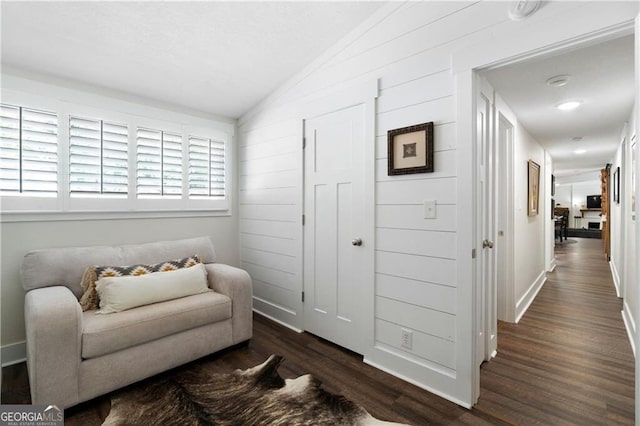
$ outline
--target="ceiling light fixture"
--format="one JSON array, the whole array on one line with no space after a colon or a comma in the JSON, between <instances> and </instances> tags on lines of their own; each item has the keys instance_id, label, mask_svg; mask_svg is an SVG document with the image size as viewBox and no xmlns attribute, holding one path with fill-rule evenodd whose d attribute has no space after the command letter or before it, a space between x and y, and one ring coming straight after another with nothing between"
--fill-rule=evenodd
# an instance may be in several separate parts
<instances>
[{"instance_id":1,"label":"ceiling light fixture","mask_svg":"<svg viewBox=\"0 0 640 426\"><path fill-rule=\"evenodd\" d=\"M570 75L558 75L556 76L550 77L550 78L546 80L546 84L551 87L559 87L564 86L568 83L570 79Z\"/></svg>"},{"instance_id":2,"label":"ceiling light fixture","mask_svg":"<svg viewBox=\"0 0 640 426\"><path fill-rule=\"evenodd\" d=\"M579 149L572 151L576 154L580 154L578 155L586 153L586 149Z\"/></svg>"},{"instance_id":3,"label":"ceiling light fixture","mask_svg":"<svg viewBox=\"0 0 640 426\"><path fill-rule=\"evenodd\" d=\"M516 21L522 20L536 12L540 5L541 1L539 0L518 0L510 2L508 11L508 15L511 20Z\"/></svg>"},{"instance_id":4,"label":"ceiling light fixture","mask_svg":"<svg viewBox=\"0 0 640 426\"><path fill-rule=\"evenodd\" d=\"M568 111L573 110L579 107L582 103L581 101L567 101L556 105L556 109L557 108L563 111Z\"/></svg>"}]
</instances>

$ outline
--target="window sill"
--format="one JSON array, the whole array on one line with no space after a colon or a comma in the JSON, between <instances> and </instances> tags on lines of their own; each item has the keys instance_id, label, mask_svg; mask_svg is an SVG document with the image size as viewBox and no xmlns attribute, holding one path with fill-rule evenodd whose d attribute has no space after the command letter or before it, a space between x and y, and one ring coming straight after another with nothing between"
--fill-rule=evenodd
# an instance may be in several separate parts
<instances>
[{"instance_id":1,"label":"window sill","mask_svg":"<svg viewBox=\"0 0 640 426\"><path fill-rule=\"evenodd\" d=\"M64 212L54 211L6 211L0 212L0 223L31 222L68 221L109 220L133 219L166 218L218 217L227 217L232 216L231 210L182 210L178 211L168 210L140 211L68 211Z\"/></svg>"}]
</instances>

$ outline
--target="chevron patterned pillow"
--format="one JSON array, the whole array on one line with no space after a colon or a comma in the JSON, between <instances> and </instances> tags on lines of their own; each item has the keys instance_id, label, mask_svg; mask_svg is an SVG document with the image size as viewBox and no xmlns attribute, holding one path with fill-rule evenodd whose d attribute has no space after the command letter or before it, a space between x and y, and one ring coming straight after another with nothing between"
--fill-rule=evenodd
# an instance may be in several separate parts
<instances>
[{"instance_id":1,"label":"chevron patterned pillow","mask_svg":"<svg viewBox=\"0 0 640 426\"><path fill-rule=\"evenodd\" d=\"M171 271L183 268L187 268L202 262L196 253L194 256L176 260L171 260L152 265L142 265L142 264L126 266L91 266L86 269L83 275L81 284L83 292L80 302L83 311L99 309L99 297L96 288L96 282L100 279L106 277L138 276L156 272L162 272Z\"/></svg>"}]
</instances>

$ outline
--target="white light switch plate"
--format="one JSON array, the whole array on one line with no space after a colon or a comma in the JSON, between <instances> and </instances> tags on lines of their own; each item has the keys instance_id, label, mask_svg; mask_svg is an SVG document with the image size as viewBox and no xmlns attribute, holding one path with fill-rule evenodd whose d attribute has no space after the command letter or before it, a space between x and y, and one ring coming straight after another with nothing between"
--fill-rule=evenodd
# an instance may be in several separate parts
<instances>
[{"instance_id":1,"label":"white light switch plate","mask_svg":"<svg viewBox=\"0 0 640 426\"><path fill-rule=\"evenodd\" d=\"M425 200L424 203L424 218L427 219L435 219L436 217L436 201L434 200Z\"/></svg>"}]
</instances>

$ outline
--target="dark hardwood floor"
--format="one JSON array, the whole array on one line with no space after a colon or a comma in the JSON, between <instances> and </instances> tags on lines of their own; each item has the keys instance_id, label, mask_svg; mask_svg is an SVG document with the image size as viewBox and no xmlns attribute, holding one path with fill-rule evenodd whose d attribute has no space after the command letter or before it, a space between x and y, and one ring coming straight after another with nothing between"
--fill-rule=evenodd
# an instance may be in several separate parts
<instances>
[{"instance_id":1,"label":"dark hardwood floor","mask_svg":"<svg viewBox=\"0 0 640 426\"><path fill-rule=\"evenodd\" d=\"M566 243L556 249L557 267L519 324L499 323L498 357L481 367L481 396L474 410L467 410L385 373L362 363L361 357L309 334L298 334L256 314L254 321L254 337L248 345L240 346L206 357L195 362L221 372L258 365L274 352L286 358L279 371L284 378L310 373L319 378L329 391L342 394L363 406L377 418L416 425L441 424L593 425L600 424L634 424L634 360L621 317L622 302L616 296L607 263L604 259L601 240L571 238L576 243ZM28 382L25 364L3 368L2 403L29 403ZM66 425L99 425L109 411L108 395L66 410Z\"/></svg>"},{"instance_id":2,"label":"dark hardwood floor","mask_svg":"<svg viewBox=\"0 0 640 426\"><path fill-rule=\"evenodd\" d=\"M493 361L484 364L481 370L481 395L477 409L515 424L634 424L634 358L621 316L622 300L617 298L608 264L605 259L602 239L569 238L568 243L556 246L557 266L519 324L499 323L498 355Z\"/></svg>"}]
</instances>

